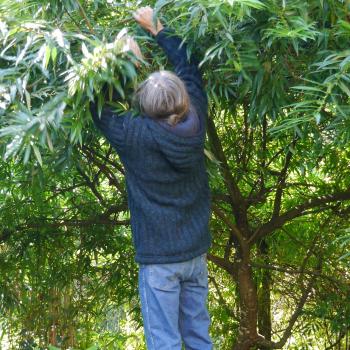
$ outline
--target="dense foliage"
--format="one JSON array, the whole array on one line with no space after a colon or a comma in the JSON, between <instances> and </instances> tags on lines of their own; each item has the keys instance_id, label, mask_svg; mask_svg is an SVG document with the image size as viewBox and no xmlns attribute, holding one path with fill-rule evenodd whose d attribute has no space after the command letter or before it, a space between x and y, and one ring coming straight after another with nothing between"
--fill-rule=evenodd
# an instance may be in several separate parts
<instances>
[{"instance_id":1,"label":"dense foliage","mask_svg":"<svg viewBox=\"0 0 350 350\"><path fill-rule=\"evenodd\" d=\"M337 0L176 0L159 0L155 5L159 16L189 43L188 50L199 58L210 101L206 152L213 196L212 234L213 244L209 256L211 331L217 349L342 349L349 346L350 310L349 266L350 134L350 2ZM93 127L88 105L94 98L100 106L109 102L116 110L129 109L133 86L151 71L167 66L164 56L151 39L133 23L131 12L139 6L150 4L143 1L66 0L62 1L20 0L0 0L0 196L0 332L8 349L46 349L49 345L63 348L144 349L137 293L137 267L134 262L122 166L118 157ZM137 38L145 57L142 67L135 70L136 59L125 50L121 39L126 29ZM113 102L111 89L116 89L123 99ZM100 93L105 83L110 87L107 96Z\"/></svg>"}]
</instances>

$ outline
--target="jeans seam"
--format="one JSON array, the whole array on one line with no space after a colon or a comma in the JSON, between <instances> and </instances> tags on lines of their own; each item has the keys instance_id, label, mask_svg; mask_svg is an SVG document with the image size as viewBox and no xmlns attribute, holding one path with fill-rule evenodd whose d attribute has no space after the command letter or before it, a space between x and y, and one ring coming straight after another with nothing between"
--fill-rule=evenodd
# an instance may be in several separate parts
<instances>
[{"instance_id":1,"label":"jeans seam","mask_svg":"<svg viewBox=\"0 0 350 350\"><path fill-rule=\"evenodd\" d=\"M144 292L145 304L146 308L147 322L149 330L149 333L153 349L156 349L155 346L153 337L150 324L150 316L148 304L147 295L147 290L145 282L145 270L143 270L142 273L143 284Z\"/></svg>"}]
</instances>

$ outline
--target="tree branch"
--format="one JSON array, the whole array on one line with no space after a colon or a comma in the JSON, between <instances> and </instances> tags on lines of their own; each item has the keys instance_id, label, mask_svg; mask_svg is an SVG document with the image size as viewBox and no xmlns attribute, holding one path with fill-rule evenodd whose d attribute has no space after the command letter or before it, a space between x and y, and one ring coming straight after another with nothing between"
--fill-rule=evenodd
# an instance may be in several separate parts
<instances>
[{"instance_id":1,"label":"tree branch","mask_svg":"<svg viewBox=\"0 0 350 350\"><path fill-rule=\"evenodd\" d=\"M233 177L230 169L228 165L227 159L224 152L219 138L216 129L213 119L208 118L208 135L211 142L213 148L213 152L221 164L220 169L222 173L227 189L231 199L231 206L235 215L236 219L239 219L240 213L240 209L244 203L244 200L240 191L240 190ZM241 220L244 218L240 218Z\"/></svg>"},{"instance_id":2,"label":"tree branch","mask_svg":"<svg viewBox=\"0 0 350 350\"><path fill-rule=\"evenodd\" d=\"M105 156L102 154L101 154L94 149L87 146L88 145L84 145L80 148L83 150L87 150L92 154L90 155L95 156L102 159L103 160L107 163L111 165L118 170L121 174L125 175L125 172L122 166L116 162L111 161L109 158L109 156L112 150L113 150L112 147L109 148L107 156Z\"/></svg>"},{"instance_id":3,"label":"tree branch","mask_svg":"<svg viewBox=\"0 0 350 350\"><path fill-rule=\"evenodd\" d=\"M65 220L57 222L44 222L41 224L32 224L26 225L25 229L26 228L36 228L51 227L49 228L66 226L73 227L84 227L94 225L127 225L131 224L129 219L121 220L113 220L101 217L99 218L95 218L84 220ZM23 226L22 229L24 228Z\"/></svg>"},{"instance_id":4,"label":"tree branch","mask_svg":"<svg viewBox=\"0 0 350 350\"><path fill-rule=\"evenodd\" d=\"M282 227L285 223L294 219L301 216L308 214L307 210L318 207L323 207L321 211L327 210L330 207L325 204L339 201L343 201L350 200L350 188L342 192L338 192L330 195L325 195L321 197L317 198L311 198L302 204L295 207L276 217L274 217L269 221L258 228L249 240L249 243L253 243L265 236Z\"/></svg>"},{"instance_id":5,"label":"tree branch","mask_svg":"<svg viewBox=\"0 0 350 350\"><path fill-rule=\"evenodd\" d=\"M288 151L286 155L285 163L283 168L281 171L277 181L277 187L275 195L274 206L272 217L273 218L277 217L279 215L281 207L281 203L283 191L285 187L287 173L290 163L292 156L292 152Z\"/></svg>"},{"instance_id":6,"label":"tree branch","mask_svg":"<svg viewBox=\"0 0 350 350\"><path fill-rule=\"evenodd\" d=\"M233 263L220 257L208 253L207 256L208 259L216 265L223 269L236 279L237 272L236 265Z\"/></svg>"},{"instance_id":7,"label":"tree branch","mask_svg":"<svg viewBox=\"0 0 350 350\"><path fill-rule=\"evenodd\" d=\"M125 190L124 188L115 176L111 170L107 167L105 163L100 162L88 148L83 148L82 151L85 156L91 162L96 165L103 174L108 178L109 182L110 185L114 185L119 191L119 192L125 196L126 196ZM108 161L104 159L102 159L106 162Z\"/></svg>"},{"instance_id":8,"label":"tree branch","mask_svg":"<svg viewBox=\"0 0 350 350\"><path fill-rule=\"evenodd\" d=\"M258 345L259 345L265 348L280 349L283 347L291 335L292 334L292 330L296 322L299 317L311 291L313 287L314 283L316 279L315 275L310 278L310 279L300 298L295 310L289 320L288 325L283 334L281 338L278 342L273 342L266 339L260 335L257 341ZM320 259L317 268L316 266L316 271L321 271L321 261Z\"/></svg>"},{"instance_id":9,"label":"tree branch","mask_svg":"<svg viewBox=\"0 0 350 350\"><path fill-rule=\"evenodd\" d=\"M313 271L305 270L303 271L299 268L287 266L287 267L268 264L254 263L249 264L254 268L268 269L269 270L280 272L292 275L300 274L311 275L319 277L332 283L337 287L341 286L350 290L350 288L347 284L342 281L331 276L329 276L317 271Z\"/></svg>"},{"instance_id":10,"label":"tree branch","mask_svg":"<svg viewBox=\"0 0 350 350\"><path fill-rule=\"evenodd\" d=\"M344 337L345 337L346 333L349 329L348 327L345 331L341 332L340 333L338 339L332 344L324 349L325 350L330 350L335 348L335 346L339 345Z\"/></svg>"},{"instance_id":11,"label":"tree branch","mask_svg":"<svg viewBox=\"0 0 350 350\"><path fill-rule=\"evenodd\" d=\"M99 200L100 204L104 206L105 204L105 202L102 196L97 190L94 183L90 180L90 179L78 165L76 168L79 174L82 176L85 181L87 185L91 190L92 192L96 197Z\"/></svg>"},{"instance_id":12,"label":"tree branch","mask_svg":"<svg viewBox=\"0 0 350 350\"><path fill-rule=\"evenodd\" d=\"M235 320L238 321L238 318L233 311L227 304L222 294L219 286L214 277L210 276L209 277L209 282L210 280L213 284L216 290L216 294L218 295L220 305L223 305L226 310L231 317Z\"/></svg>"},{"instance_id":13,"label":"tree branch","mask_svg":"<svg viewBox=\"0 0 350 350\"><path fill-rule=\"evenodd\" d=\"M222 219L222 220L227 226L231 231L233 235L241 246L245 245L246 243L245 244L246 241L243 235L236 225L233 223L231 221L227 215L217 206L214 204L212 204L212 208L215 214L216 215L220 218Z\"/></svg>"},{"instance_id":14,"label":"tree branch","mask_svg":"<svg viewBox=\"0 0 350 350\"><path fill-rule=\"evenodd\" d=\"M121 220L113 219L108 218L113 214L115 214L126 211L128 207L126 202L124 202L119 205L110 206L105 212L101 214L91 218L83 220L73 220L75 219L48 221L51 219L45 218L31 218L32 220L43 221L40 223L32 223L28 222L24 225L20 225L16 226L13 230L4 229L0 235L0 243L7 241L16 230L35 229L48 228L46 227L54 228L63 226L76 227L84 227L94 225L130 225L130 219Z\"/></svg>"},{"instance_id":15,"label":"tree branch","mask_svg":"<svg viewBox=\"0 0 350 350\"><path fill-rule=\"evenodd\" d=\"M84 9L80 2L80 0L77 0L77 3L79 7L80 12L84 19L89 29L92 34L96 34L90 21L88 18Z\"/></svg>"}]
</instances>

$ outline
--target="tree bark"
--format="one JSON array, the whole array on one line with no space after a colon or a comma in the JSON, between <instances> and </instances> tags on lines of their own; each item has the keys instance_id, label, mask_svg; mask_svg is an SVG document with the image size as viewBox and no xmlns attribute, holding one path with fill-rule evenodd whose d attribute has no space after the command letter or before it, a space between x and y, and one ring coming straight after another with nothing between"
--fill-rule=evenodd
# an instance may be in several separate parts
<instances>
[{"instance_id":1,"label":"tree bark","mask_svg":"<svg viewBox=\"0 0 350 350\"><path fill-rule=\"evenodd\" d=\"M237 254L236 262L237 270L237 281L240 304L240 316L239 333L237 341L232 350L250 350L255 345L258 338L257 329L258 310L257 293L256 286L253 279L253 275L250 260L250 248L247 246L243 246Z\"/></svg>"},{"instance_id":2,"label":"tree bark","mask_svg":"<svg viewBox=\"0 0 350 350\"><path fill-rule=\"evenodd\" d=\"M262 269L261 285L258 292L258 323L259 333L264 336L266 340L271 340L272 333L271 312L271 270L266 269ZM258 247L258 251L259 255L263 258L264 263L268 264L270 263L269 254L269 248L266 240L262 240ZM267 347L262 350L269 350Z\"/></svg>"}]
</instances>

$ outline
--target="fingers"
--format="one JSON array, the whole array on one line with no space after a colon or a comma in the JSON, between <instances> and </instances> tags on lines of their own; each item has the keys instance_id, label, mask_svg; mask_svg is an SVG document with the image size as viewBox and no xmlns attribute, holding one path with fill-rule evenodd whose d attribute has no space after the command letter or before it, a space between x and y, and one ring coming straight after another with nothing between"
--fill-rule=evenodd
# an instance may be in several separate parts
<instances>
[{"instance_id":1,"label":"fingers","mask_svg":"<svg viewBox=\"0 0 350 350\"><path fill-rule=\"evenodd\" d=\"M138 60L141 61L143 60L143 56L140 48L135 39L128 35L124 35L121 40L123 44L122 48L122 52L124 52L131 51ZM140 62L135 62L135 64L138 68L140 66Z\"/></svg>"},{"instance_id":2,"label":"fingers","mask_svg":"<svg viewBox=\"0 0 350 350\"><path fill-rule=\"evenodd\" d=\"M131 38L129 42L129 45L131 50L138 59L143 60L143 56L139 46L135 40Z\"/></svg>"},{"instance_id":3,"label":"fingers","mask_svg":"<svg viewBox=\"0 0 350 350\"><path fill-rule=\"evenodd\" d=\"M156 27L153 21L154 11L150 6L145 6L147 7L142 7L135 11L133 14L134 19L139 23L139 25L151 33L151 34L156 35L163 27L160 21L158 19Z\"/></svg>"},{"instance_id":4,"label":"fingers","mask_svg":"<svg viewBox=\"0 0 350 350\"><path fill-rule=\"evenodd\" d=\"M149 6L144 6L146 7L141 7L134 12L135 15L153 15L153 9Z\"/></svg>"},{"instance_id":5,"label":"fingers","mask_svg":"<svg viewBox=\"0 0 350 350\"><path fill-rule=\"evenodd\" d=\"M145 6L147 7L142 7L137 10L133 13L133 15L136 21L142 25L147 24L150 22L152 22L153 14L153 9L149 6Z\"/></svg>"}]
</instances>

